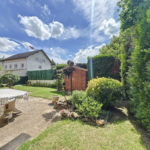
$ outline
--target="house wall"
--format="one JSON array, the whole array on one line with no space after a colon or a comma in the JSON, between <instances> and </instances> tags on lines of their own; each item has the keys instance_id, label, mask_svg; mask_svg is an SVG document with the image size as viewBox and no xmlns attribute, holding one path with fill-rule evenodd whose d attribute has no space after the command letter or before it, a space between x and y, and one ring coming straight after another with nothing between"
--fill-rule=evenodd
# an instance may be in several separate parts
<instances>
[{"instance_id":1,"label":"house wall","mask_svg":"<svg viewBox=\"0 0 150 150\"><path fill-rule=\"evenodd\" d=\"M41 52L35 53L35 54L28 57L27 60L27 71L40 70L46 70L51 69L51 64L47 57L45 56L43 52L39 51ZM36 58L40 59L37 61L34 59ZM44 61L46 62L42 62L42 59L46 60ZM38 67L41 66L41 69Z\"/></svg>"},{"instance_id":2,"label":"house wall","mask_svg":"<svg viewBox=\"0 0 150 150\"><path fill-rule=\"evenodd\" d=\"M72 90L86 90L87 86L87 71L77 69L76 68L74 72L73 70L72 77ZM68 78L64 78L65 82L65 90L67 91L71 91L71 75L70 73Z\"/></svg>"},{"instance_id":3,"label":"house wall","mask_svg":"<svg viewBox=\"0 0 150 150\"><path fill-rule=\"evenodd\" d=\"M2 65L4 69L4 71L10 71L14 70L12 71L19 70L26 70L27 68L26 58L23 58L19 59L7 60L3 61ZM22 69L21 64L24 64L24 66ZM14 67L15 64L17 64L17 68ZM12 66L10 69L10 64ZM7 68L4 67L7 66Z\"/></svg>"}]
</instances>

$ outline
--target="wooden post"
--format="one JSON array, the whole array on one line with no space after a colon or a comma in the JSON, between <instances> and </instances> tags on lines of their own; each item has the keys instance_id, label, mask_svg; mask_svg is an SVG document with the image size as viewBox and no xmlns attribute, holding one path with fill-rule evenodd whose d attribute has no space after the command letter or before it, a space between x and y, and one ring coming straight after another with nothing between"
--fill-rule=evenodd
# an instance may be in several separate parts
<instances>
[{"instance_id":1,"label":"wooden post","mask_svg":"<svg viewBox=\"0 0 150 150\"><path fill-rule=\"evenodd\" d=\"M72 71L71 73L71 96L72 94Z\"/></svg>"}]
</instances>

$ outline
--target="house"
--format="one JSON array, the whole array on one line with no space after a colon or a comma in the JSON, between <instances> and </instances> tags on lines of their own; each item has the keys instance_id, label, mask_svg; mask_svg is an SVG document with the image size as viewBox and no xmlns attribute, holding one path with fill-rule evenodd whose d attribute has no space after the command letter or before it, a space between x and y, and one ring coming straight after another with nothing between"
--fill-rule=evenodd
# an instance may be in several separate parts
<instances>
[{"instance_id":1,"label":"house","mask_svg":"<svg viewBox=\"0 0 150 150\"><path fill-rule=\"evenodd\" d=\"M82 68L75 66L69 66L62 69L64 71L65 75L64 74L65 86L65 90L67 91L71 91L71 89L74 90L86 90L87 86L87 69Z\"/></svg>"},{"instance_id":2,"label":"house","mask_svg":"<svg viewBox=\"0 0 150 150\"><path fill-rule=\"evenodd\" d=\"M9 57L0 61L4 69L5 73L10 72L19 76L23 78L27 78L27 71L40 70L46 70L51 69L51 63L52 63L48 56L46 54L43 50L35 50L37 51L33 51L24 53L20 53Z\"/></svg>"}]
</instances>

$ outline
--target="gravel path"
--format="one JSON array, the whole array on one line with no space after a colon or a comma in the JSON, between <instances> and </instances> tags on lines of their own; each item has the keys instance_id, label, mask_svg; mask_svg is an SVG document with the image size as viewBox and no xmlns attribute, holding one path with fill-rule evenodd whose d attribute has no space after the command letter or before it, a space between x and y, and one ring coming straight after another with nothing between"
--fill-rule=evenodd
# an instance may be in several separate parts
<instances>
[{"instance_id":1,"label":"gravel path","mask_svg":"<svg viewBox=\"0 0 150 150\"><path fill-rule=\"evenodd\" d=\"M36 137L49 126L51 125L51 123L59 119L60 119L60 113L54 109L53 108L53 104L52 106L51 100L43 99L44 98L29 97L29 101L27 102L26 102L23 100L17 100L16 104L16 108L20 109L24 112L23 113L15 114L13 114L13 118L9 121L9 124L1 128L0 129L0 147L1 147L22 133L26 133L32 136L31 140L32 139Z\"/></svg>"}]
</instances>

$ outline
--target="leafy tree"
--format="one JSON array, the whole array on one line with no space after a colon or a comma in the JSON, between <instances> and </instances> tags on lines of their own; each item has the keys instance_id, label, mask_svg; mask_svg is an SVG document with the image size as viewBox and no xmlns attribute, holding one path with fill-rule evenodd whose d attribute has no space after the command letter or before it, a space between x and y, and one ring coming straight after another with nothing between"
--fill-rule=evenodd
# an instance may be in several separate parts
<instances>
[{"instance_id":1,"label":"leafy tree","mask_svg":"<svg viewBox=\"0 0 150 150\"><path fill-rule=\"evenodd\" d=\"M127 74L127 79L129 87L128 92L130 100L130 111L132 111L135 115L140 123L150 132L150 112L149 114L150 106L149 102L150 96L149 94L150 90L150 86L149 88L150 82L150 39L150 1L148 0L121 0L118 4L118 5L121 9L120 17L121 23L121 32L128 30L130 31L131 39L132 50L130 58L126 61L129 62L129 70ZM124 53L121 54L125 55L125 47L123 47L124 49Z\"/></svg>"},{"instance_id":2,"label":"leafy tree","mask_svg":"<svg viewBox=\"0 0 150 150\"><path fill-rule=\"evenodd\" d=\"M120 59L121 55L121 51L120 47L122 42L120 37L114 36L113 37L111 40L110 44L107 44L100 49L100 54L107 54L115 56L119 59Z\"/></svg>"},{"instance_id":3,"label":"leafy tree","mask_svg":"<svg viewBox=\"0 0 150 150\"><path fill-rule=\"evenodd\" d=\"M52 59L52 65L56 65L55 61Z\"/></svg>"},{"instance_id":4,"label":"leafy tree","mask_svg":"<svg viewBox=\"0 0 150 150\"><path fill-rule=\"evenodd\" d=\"M3 75L0 77L0 79L2 82L6 82L7 83L9 88L11 88L13 84L19 81L20 79L21 78L17 75L11 73L7 73Z\"/></svg>"},{"instance_id":5,"label":"leafy tree","mask_svg":"<svg viewBox=\"0 0 150 150\"><path fill-rule=\"evenodd\" d=\"M67 66L67 64L57 64L56 69L58 70L63 68Z\"/></svg>"}]
</instances>

